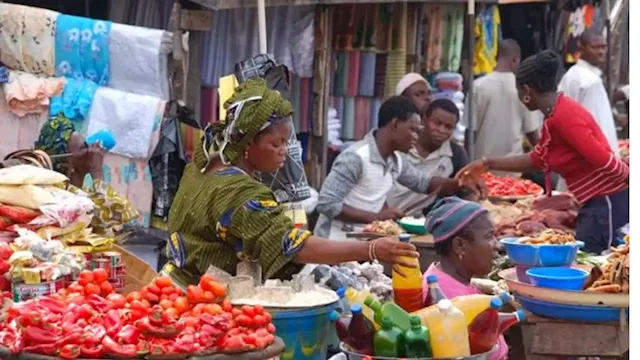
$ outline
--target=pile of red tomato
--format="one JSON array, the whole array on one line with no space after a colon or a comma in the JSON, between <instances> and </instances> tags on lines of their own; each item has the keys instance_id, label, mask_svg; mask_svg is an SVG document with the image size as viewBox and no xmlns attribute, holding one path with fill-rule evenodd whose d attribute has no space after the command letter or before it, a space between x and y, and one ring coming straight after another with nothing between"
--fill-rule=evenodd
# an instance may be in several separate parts
<instances>
[{"instance_id":1,"label":"pile of red tomato","mask_svg":"<svg viewBox=\"0 0 640 360\"><path fill-rule=\"evenodd\" d=\"M187 354L232 353L259 350L273 343L275 328L271 321L271 315L260 306L245 306L235 309L225 297L227 290L210 275L204 275L197 286L190 286L185 293L174 285L170 278L160 277L139 291L124 295L118 294L104 284L104 275L102 269L91 271L84 271L77 282L53 295L16 304L10 308L6 320L0 327L0 343L13 354L25 352L70 359L79 358L133 358L147 356L167 356Z\"/></svg>"},{"instance_id":2,"label":"pile of red tomato","mask_svg":"<svg viewBox=\"0 0 640 360\"><path fill-rule=\"evenodd\" d=\"M490 173L483 173L482 178L486 185L489 195L493 197L526 196L527 195L540 195L544 190L538 185L530 180L519 178L504 176L506 177L500 177Z\"/></svg>"}]
</instances>

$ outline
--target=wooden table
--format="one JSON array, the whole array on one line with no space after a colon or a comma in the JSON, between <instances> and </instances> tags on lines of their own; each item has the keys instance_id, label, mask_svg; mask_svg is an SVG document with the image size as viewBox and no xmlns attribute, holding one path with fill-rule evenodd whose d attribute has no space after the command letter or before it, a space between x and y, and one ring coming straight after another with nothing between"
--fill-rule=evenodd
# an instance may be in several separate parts
<instances>
[{"instance_id":1,"label":"wooden table","mask_svg":"<svg viewBox=\"0 0 640 360\"><path fill-rule=\"evenodd\" d=\"M510 355L511 359L534 360L545 360L584 357L598 357L602 359L628 359L629 341L629 324L613 323L579 323L545 318L536 316L527 312L526 321L521 324L510 329L506 335L509 339Z\"/></svg>"}]
</instances>

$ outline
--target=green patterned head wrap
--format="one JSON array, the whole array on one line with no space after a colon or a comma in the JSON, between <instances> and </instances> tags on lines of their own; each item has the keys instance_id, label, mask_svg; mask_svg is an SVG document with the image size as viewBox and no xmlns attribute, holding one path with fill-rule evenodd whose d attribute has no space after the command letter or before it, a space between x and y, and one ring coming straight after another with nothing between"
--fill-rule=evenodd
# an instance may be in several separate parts
<instances>
[{"instance_id":1,"label":"green patterned head wrap","mask_svg":"<svg viewBox=\"0 0 640 360\"><path fill-rule=\"evenodd\" d=\"M203 143L203 148L207 158L207 166L212 157L218 155L224 164L236 164L247 145L261 131L267 128L274 120L293 114L293 109L291 103L282 97L279 92L268 88L265 80L261 78L248 80L236 88L234 94L224 105L227 112L226 118L214 124L207 126ZM211 147L213 151L210 154Z\"/></svg>"},{"instance_id":2,"label":"green patterned head wrap","mask_svg":"<svg viewBox=\"0 0 640 360\"><path fill-rule=\"evenodd\" d=\"M38 139L35 144L35 149L45 151L49 156L65 154L68 153L69 142L73 133L75 132L75 127L71 121L62 115L58 115L50 118L43 124ZM63 174L68 174L68 160L64 158L62 159L53 160L53 168L54 170Z\"/></svg>"}]
</instances>

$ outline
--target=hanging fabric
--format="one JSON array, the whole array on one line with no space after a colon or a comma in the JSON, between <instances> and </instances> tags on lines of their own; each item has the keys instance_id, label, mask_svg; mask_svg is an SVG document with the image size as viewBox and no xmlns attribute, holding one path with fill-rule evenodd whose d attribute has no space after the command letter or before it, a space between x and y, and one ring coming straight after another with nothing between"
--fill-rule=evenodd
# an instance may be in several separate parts
<instances>
[{"instance_id":1,"label":"hanging fabric","mask_svg":"<svg viewBox=\"0 0 640 360\"><path fill-rule=\"evenodd\" d=\"M436 3L424 4L427 20L428 34L425 51L427 64L426 65L428 73L434 73L440 71L441 66L443 34L442 21L442 5Z\"/></svg>"},{"instance_id":2,"label":"hanging fabric","mask_svg":"<svg viewBox=\"0 0 640 360\"><path fill-rule=\"evenodd\" d=\"M40 77L29 73L18 71L10 71L9 80L2 85L4 96L11 111L15 114L20 117L30 114L48 113L50 101L50 97L57 95L62 92L65 82L64 78L50 78Z\"/></svg>"},{"instance_id":3,"label":"hanging fabric","mask_svg":"<svg viewBox=\"0 0 640 360\"><path fill-rule=\"evenodd\" d=\"M464 19L465 9L463 5L456 4L445 5L446 19L446 29L443 30L446 35L443 48L443 57L442 61L443 65L443 70L454 72L458 72L460 68L464 33Z\"/></svg>"},{"instance_id":4,"label":"hanging fabric","mask_svg":"<svg viewBox=\"0 0 640 360\"><path fill-rule=\"evenodd\" d=\"M80 132L83 124L76 124L83 121L88 115L96 93L98 85L92 81L83 79L77 80L73 78L67 78L61 95L52 97L49 112L50 116L55 116L62 112L66 118L73 121L75 125L81 125L76 127Z\"/></svg>"},{"instance_id":5,"label":"hanging fabric","mask_svg":"<svg viewBox=\"0 0 640 360\"><path fill-rule=\"evenodd\" d=\"M501 23L499 9L497 5L491 5L481 10L476 17L474 32L475 30L476 43L473 66L473 72L475 76L491 73L497 64L497 60L498 45L501 38L501 34L500 27Z\"/></svg>"},{"instance_id":6,"label":"hanging fabric","mask_svg":"<svg viewBox=\"0 0 640 360\"><path fill-rule=\"evenodd\" d=\"M61 14L57 20L55 46L55 54L56 76L72 77L76 79L87 79L105 87L109 81L110 72L109 61L109 40L112 22Z\"/></svg>"},{"instance_id":7,"label":"hanging fabric","mask_svg":"<svg viewBox=\"0 0 640 360\"><path fill-rule=\"evenodd\" d=\"M0 47L0 61L10 68L15 70L27 72L36 75L53 76L55 68L54 64L55 32L57 19L60 13L45 9L5 3L0 3Z\"/></svg>"},{"instance_id":8,"label":"hanging fabric","mask_svg":"<svg viewBox=\"0 0 640 360\"><path fill-rule=\"evenodd\" d=\"M565 63L575 63L579 58L579 39L583 32L590 29L601 30L603 29L604 16L600 10L600 6L596 6L589 3L578 7L570 15L565 35L564 56Z\"/></svg>"},{"instance_id":9,"label":"hanging fabric","mask_svg":"<svg viewBox=\"0 0 640 360\"><path fill-rule=\"evenodd\" d=\"M195 129L199 129L199 124L197 124L192 111L185 107L181 106L175 102L171 102L168 106L168 115L166 120L162 124L160 132L160 138L149 160L149 164L153 183L153 192L152 215L157 216L167 221L170 208L178 188L180 180L187 162L186 156L180 134L180 123Z\"/></svg>"}]
</instances>

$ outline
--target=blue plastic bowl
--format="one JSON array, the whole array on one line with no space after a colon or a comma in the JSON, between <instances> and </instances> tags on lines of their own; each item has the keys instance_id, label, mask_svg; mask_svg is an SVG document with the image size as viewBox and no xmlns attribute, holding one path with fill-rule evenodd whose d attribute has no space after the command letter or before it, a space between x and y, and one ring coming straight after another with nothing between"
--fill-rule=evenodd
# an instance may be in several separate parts
<instances>
[{"instance_id":1,"label":"blue plastic bowl","mask_svg":"<svg viewBox=\"0 0 640 360\"><path fill-rule=\"evenodd\" d=\"M529 278L531 284L537 287L542 287L563 290L582 290L586 279L589 275L589 272L581 269L566 267L538 267L536 268L532 268L526 271L526 274Z\"/></svg>"},{"instance_id":2,"label":"blue plastic bowl","mask_svg":"<svg viewBox=\"0 0 640 360\"><path fill-rule=\"evenodd\" d=\"M570 244L560 245L552 245L548 244L536 245L518 243L522 238L505 238L500 241L503 245L511 261L516 265L535 267L569 266L574 262L578 249L584 246L584 242L578 241Z\"/></svg>"},{"instance_id":3,"label":"blue plastic bowl","mask_svg":"<svg viewBox=\"0 0 640 360\"><path fill-rule=\"evenodd\" d=\"M554 319L582 322L588 322L592 323L599 322L615 322L620 320L620 311L625 311L627 319L629 319L629 308L623 309L611 307L599 306L569 305L549 302L522 296L516 293L514 296L518 303L520 303L524 309L538 316Z\"/></svg>"}]
</instances>

